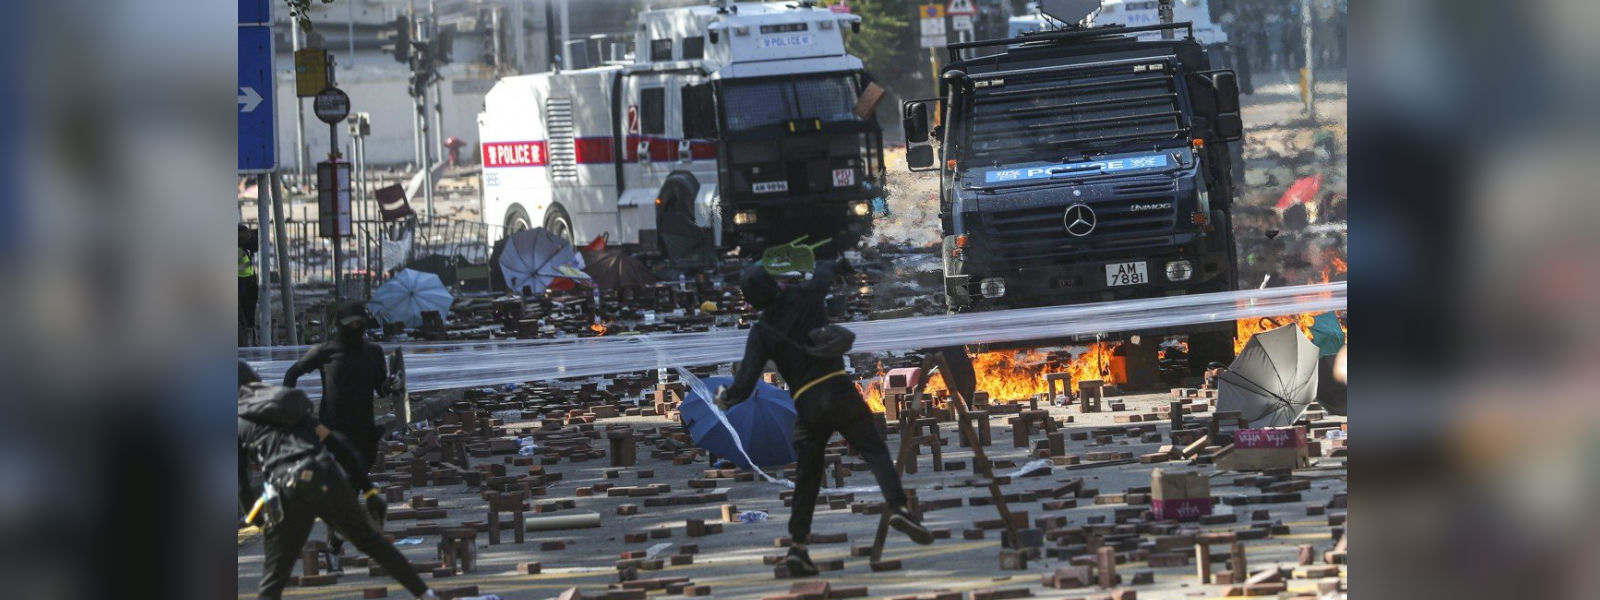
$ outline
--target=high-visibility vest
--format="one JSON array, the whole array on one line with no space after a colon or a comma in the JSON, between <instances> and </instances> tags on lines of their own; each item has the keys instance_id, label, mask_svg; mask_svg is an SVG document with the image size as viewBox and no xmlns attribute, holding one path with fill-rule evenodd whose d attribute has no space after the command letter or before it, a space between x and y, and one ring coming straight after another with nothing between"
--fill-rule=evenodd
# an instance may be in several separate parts
<instances>
[{"instance_id":1,"label":"high-visibility vest","mask_svg":"<svg viewBox=\"0 0 1600 600\"><path fill-rule=\"evenodd\" d=\"M238 252L238 278L252 278L256 276L256 269L254 263L246 249L240 248Z\"/></svg>"}]
</instances>

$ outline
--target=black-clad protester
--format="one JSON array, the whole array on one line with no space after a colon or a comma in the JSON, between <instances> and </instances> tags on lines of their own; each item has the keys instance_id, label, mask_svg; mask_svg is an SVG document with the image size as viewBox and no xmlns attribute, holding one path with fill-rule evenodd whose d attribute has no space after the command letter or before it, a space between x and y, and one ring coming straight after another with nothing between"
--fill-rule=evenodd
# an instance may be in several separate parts
<instances>
[{"instance_id":1,"label":"black-clad protester","mask_svg":"<svg viewBox=\"0 0 1600 600\"><path fill-rule=\"evenodd\" d=\"M345 436L354 444L364 464L370 467L376 463L383 430L374 420L374 401L378 396L387 394L393 383L389 381L383 348L365 337L367 322L364 306L358 302L348 302L337 309L336 334L331 339L313 347L286 371L283 386L294 388L298 378L314 370L321 370L321 401L317 411L320 422L328 428ZM333 556L330 570L343 571L338 562L343 550L343 541L330 530L329 542Z\"/></svg>"},{"instance_id":2,"label":"black-clad protester","mask_svg":"<svg viewBox=\"0 0 1600 600\"><path fill-rule=\"evenodd\" d=\"M258 592L261 599L279 599L314 523L319 518L333 530L337 530L418 598L437 598L403 556L375 527L370 519L381 520L388 507L366 475L366 467L347 440L323 426L312 412L312 403L303 391L265 384L241 360L239 367L238 444L238 479L241 505L248 510L247 520L263 527L264 566ZM260 464L265 484L271 487L271 494L253 484L247 471L252 460ZM358 502L356 489L365 490Z\"/></svg>"},{"instance_id":3,"label":"black-clad protester","mask_svg":"<svg viewBox=\"0 0 1600 600\"><path fill-rule=\"evenodd\" d=\"M932 535L906 507L907 500L884 440L875 427L871 411L846 373L841 352L817 351L827 325L826 294L837 273L851 273L850 263L843 259L819 265L810 280L783 288L759 263L741 271L741 286L746 302L762 312L759 321L750 331L744 356L733 383L718 392L718 405L727 407L749 399L769 359L791 387L797 414L794 437L798 460L798 472L789 529L793 542L785 562L792 576L810 576L819 572L807 550L814 508L823 477L825 449L832 434L837 431L867 462L879 485L891 513L890 525L920 544L932 543Z\"/></svg>"}]
</instances>

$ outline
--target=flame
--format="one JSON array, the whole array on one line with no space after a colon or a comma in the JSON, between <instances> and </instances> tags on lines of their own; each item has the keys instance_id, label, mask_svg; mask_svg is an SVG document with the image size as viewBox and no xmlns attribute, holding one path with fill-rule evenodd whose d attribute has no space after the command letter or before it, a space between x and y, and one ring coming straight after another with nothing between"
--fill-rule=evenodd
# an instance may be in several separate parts
<instances>
[{"instance_id":1,"label":"flame","mask_svg":"<svg viewBox=\"0 0 1600 600\"><path fill-rule=\"evenodd\" d=\"M1331 282L1334 275L1343 275L1347 274L1348 268L1346 261L1336 255L1329 254L1328 259L1329 265L1324 267L1321 272L1321 283L1326 283Z\"/></svg>"},{"instance_id":2,"label":"flame","mask_svg":"<svg viewBox=\"0 0 1600 600\"><path fill-rule=\"evenodd\" d=\"M858 391L862 391L863 398L871 410L876 413L882 413L886 411L883 401L883 378L885 371L881 361L877 364L876 375L863 386L858 382Z\"/></svg>"},{"instance_id":3,"label":"flame","mask_svg":"<svg viewBox=\"0 0 1600 600\"><path fill-rule=\"evenodd\" d=\"M1304 312L1304 314L1290 315L1283 317L1263 317L1250 320L1240 320L1234 332L1234 355L1245 350L1245 343L1262 331L1273 330L1292 323L1297 325L1306 338L1310 340L1310 325L1317 317L1317 312ZM1309 283L1331 283L1334 277L1349 274L1350 270L1349 262L1344 261L1336 251L1331 250L1323 256L1329 264L1322 268L1322 282L1306 282ZM1339 322L1339 330L1350 333L1349 325Z\"/></svg>"},{"instance_id":4,"label":"flame","mask_svg":"<svg viewBox=\"0 0 1600 600\"><path fill-rule=\"evenodd\" d=\"M1237 321L1234 349L1235 354L1241 352L1251 337L1258 333L1274 329L1291 324L1296 324L1302 333L1309 339L1311 336L1310 329L1315 317L1318 313L1300 313L1302 314L1274 317L1263 317L1256 319L1242 319Z\"/></svg>"},{"instance_id":5,"label":"flame","mask_svg":"<svg viewBox=\"0 0 1600 600\"><path fill-rule=\"evenodd\" d=\"M1082 353L1076 356L1067 366L1067 370L1072 373L1072 382L1071 387L1074 394L1078 393L1078 382L1085 380L1102 380L1108 385L1118 383L1114 375L1110 370L1113 350L1119 344L1100 342L1091 345Z\"/></svg>"},{"instance_id":6,"label":"flame","mask_svg":"<svg viewBox=\"0 0 1600 600\"><path fill-rule=\"evenodd\" d=\"M866 403L871 410L876 413L882 413L886 411L883 401L883 395L880 382L875 380L865 386L865 392L863 396Z\"/></svg>"},{"instance_id":7,"label":"flame","mask_svg":"<svg viewBox=\"0 0 1600 600\"><path fill-rule=\"evenodd\" d=\"M604 324L597 321L589 326L590 330L595 332L597 336L602 336L606 334L609 328Z\"/></svg>"},{"instance_id":8,"label":"flame","mask_svg":"<svg viewBox=\"0 0 1600 600\"><path fill-rule=\"evenodd\" d=\"M1302 333L1309 339L1311 335L1310 330L1315 318L1319 313L1303 313L1301 314L1237 321L1234 349L1235 354L1241 352L1249 339L1258 333L1293 323L1297 325ZM1320 282L1311 283L1330 283L1334 277L1346 275L1349 269L1346 260L1337 255L1335 251L1330 251L1324 256L1328 264L1320 271ZM1341 322L1341 330L1348 334L1348 326Z\"/></svg>"}]
</instances>

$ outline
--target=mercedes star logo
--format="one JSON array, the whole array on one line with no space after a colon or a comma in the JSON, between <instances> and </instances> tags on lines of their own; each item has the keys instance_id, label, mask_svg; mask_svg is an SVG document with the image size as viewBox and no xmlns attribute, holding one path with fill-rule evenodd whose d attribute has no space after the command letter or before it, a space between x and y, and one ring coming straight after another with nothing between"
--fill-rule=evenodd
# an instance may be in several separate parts
<instances>
[{"instance_id":1,"label":"mercedes star logo","mask_svg":"<svg viewBox=\"0 0 1600 600\"><path fill-rule=\"evenodd\" d=\"M1063 222L1068 233L1077 237L1083 237L1093 232L1097 223L1096 214L1087 204L1077 203L1067 208L1064 215Z\"/></svg>"}]
</instances>

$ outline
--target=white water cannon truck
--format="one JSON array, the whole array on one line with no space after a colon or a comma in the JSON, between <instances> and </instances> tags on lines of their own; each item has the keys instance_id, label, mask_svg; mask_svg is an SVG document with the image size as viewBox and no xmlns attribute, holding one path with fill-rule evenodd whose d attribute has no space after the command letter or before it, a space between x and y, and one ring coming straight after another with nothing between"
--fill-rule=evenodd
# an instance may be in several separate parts
<instances>
[{"instance_id":1,"label":"white water cannon truck","mask_svg":"<svg viewBox=\"0 0 1600 600\"><path fill-rule=\"evenodd\" d=\"M689 263L735 248L747 256L805 235L812 241L831 239L823 254L846 249L869 234L874 204L883 202L882 130L873 114L879 91L869 92L861 60L845 51L845 31L859 31L861 17L814 7L810 2L775 4L729 2L722 5L652 10L638 14L632 60L502 78L488 93L479 119L484 220L506 227L506 233L541 226L575 243L606 234L613 243L637 245Z\"/></svg>"}]
</instances>

